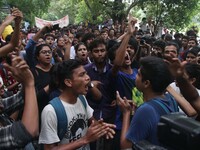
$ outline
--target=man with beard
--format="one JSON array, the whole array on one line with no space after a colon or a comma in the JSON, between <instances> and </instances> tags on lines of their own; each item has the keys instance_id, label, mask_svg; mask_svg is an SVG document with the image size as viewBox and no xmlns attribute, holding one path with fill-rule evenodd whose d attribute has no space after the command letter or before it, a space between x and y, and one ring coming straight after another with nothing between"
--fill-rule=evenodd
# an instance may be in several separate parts
<instances>
[{"instance_id":1,"label":"man with beard","mask_svg":"<svg viewBox=\"0 0 200 150\"><path fill-rule=\"evenodd\" d=\"M108 63L107 56L106 42L102 39L96 39L90 44L89 48L92 60L94 61L90 64L86 65L85 68L87 72L91 79L91 82L94 86L90 88L86 97L90 106L94 109L94 113L93 114L94 118L98 120L98 119L103 118L104 121L108 123L112 123L114 122L115 112L115 106L112 105L112 102L114 99L110 93L113 93L111 83L109 78L108 77L108 73L109 71L112 67L112 65ZM97 94L99 92L102 94ZM104 145L108 145L110 144L106 144ZM104 149L106 149L105 146ZM95 143L94 146L95 148Z\"/></svg>"}]
</instances>

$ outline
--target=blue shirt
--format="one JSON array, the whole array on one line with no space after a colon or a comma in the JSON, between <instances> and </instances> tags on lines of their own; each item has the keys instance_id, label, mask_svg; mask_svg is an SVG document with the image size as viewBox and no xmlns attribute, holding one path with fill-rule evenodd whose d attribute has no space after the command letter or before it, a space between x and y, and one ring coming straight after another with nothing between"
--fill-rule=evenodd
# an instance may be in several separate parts
<instances>
[{"instance_id":1,"label":"blue shirt","mask_svg":"<svg viewBox=\"0 0 200 150\"><path fill-rule=\"evenodd\" d=\"M126 96L125 97L130 100L132 99L132 91L135 86L135 81L137 73L138 72L137 69L133 69L133 73L132 74L128 74L120 71L118 71L117 75L112 79L113 85L114 86L116 90L114 91L119 91L120 96L122 97ZM122 126L122 114L118 106L116 112L116 117L115 121L116 129L121 130Z\"/></svg>"},{"instance_id":2,"label":"blue shirt","mask_svg":"<svg viewBox=\"0 0 200 150\"><path fill-rule=\"evenodd\" d=\"M174 99L168 94L167 94L165 99L159 98L160 97L152 99L147 102L143 103L136 111L131 121L131 123L128 131L126 137L129 140L133 143L138 142L142 140L146 140L153 144L159 145L159 143L157 137L157 126L160 119L161 115L160 109L157 108L151 105L152 101L158 101L164 105L167 110L169 110L169 112L174 112L178 111L178 106Z\"/></svg>"}]
</instances>

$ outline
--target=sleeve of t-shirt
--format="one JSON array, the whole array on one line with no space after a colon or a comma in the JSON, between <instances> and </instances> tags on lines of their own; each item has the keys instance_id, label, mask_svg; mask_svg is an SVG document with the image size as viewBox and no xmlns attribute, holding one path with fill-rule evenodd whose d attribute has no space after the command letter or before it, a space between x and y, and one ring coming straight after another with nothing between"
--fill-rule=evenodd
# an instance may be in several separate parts
<instances>
[{"instance_id":1,"label":"sleeve of t-shirt","mask_svg":"<svg viewBox=\"0 0 200 150\"><path fill-rule=\"evenodd\" d=\"M57 134L57 119L55 111L53 107L49 104L43 109L41 119L41 131L39 137L39 143L42 144L51 144L55 143L60 142L60 140Z\"/></svg>"},{"instance_id":2,"label":"sleeve of t-shirt","mask_svg":"<svg viewBox=\"0 0 200 150\"><path fill-rule=\"evenodd\" d=\"M134 144L136 142L147 139L148 136L149 138L149 131L151 131L152 126L151 122L154 120L155 117L153 112L154 110L151 106L147 105L142 105L144 106L139 107L137 111L135 113L131 121L131 123L128 131L126 137L129 140Z\"/></svg>"}]
</instances>

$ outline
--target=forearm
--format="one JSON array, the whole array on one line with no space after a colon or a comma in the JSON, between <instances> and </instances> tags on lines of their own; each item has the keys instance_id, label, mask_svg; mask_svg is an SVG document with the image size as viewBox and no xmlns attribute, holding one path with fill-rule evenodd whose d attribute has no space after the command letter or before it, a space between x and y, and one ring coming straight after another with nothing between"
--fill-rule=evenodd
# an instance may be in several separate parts
<instances>
[{"instance_id":1,"label":"forearm","mask_svg":"<svg viewBox=\"0 0 200 150\"><path fill-rule=\"evenodd\" d=\"M117 40L118 41L122 41L124 38L126 34L125 32L124 34L120 36Z\"/></svg>"},{"instance_id":2,"label":"forearm","mask_svg":"<svg viewBox=\"0 0 200 150\"><path fill-rule=\"evenodd\" d=\"M1 36L4 30L7 25L8 24L2 23L0 26L0 34Z\"/></svg>"},{"instance_id":3,"label":"forearm","mask_svg":"<svg viewBox=\"0 0 200 150\"><path fill-rule=\"evenodd\" d=\"M167 90L175 99L181 108L187 115L187 116L192 117L196 115L197 113L195 110L187 100L176 92L170 85L169 87L168 85Z\"/></svg>"},{"instance_id":4,"label":"forearm","mask_svg":"<svg viewBox=\"0 0 200 150\"><path fill-rule=\"evenodd\" d=\"M114 61L114 65L119 66L121 66L125 58L124 58L126 54L126 48L127 46L131 35L130 34L126 34L122 42L116 52L116 56Z\"/></svg>"},{"instance_id":5,"label":"forearm","mask_svg":"<svg viewBox=\"0 0 200 150\"><path fill-rule=\"evenodd\" d=\"M13 34L10 42L13 46L14 48L18 46L19 41L20 37L20 31L21 21L16 23L15 22L15 26Z\"/></svg>"},{"instance_id":6,"label":"forearm","mask_svg":"<svg viewBox=\"0 0 200 150\"><path fill-rule=\"evenodd\" d=\"M32 39L36 42L37 42L39 38L43 36L44 32L42 28L41 30L40 30L34 35Z\"/></svg>"},{"instance_id":7,"label":"forearm","mask_svg":"<svg viewBox=\"0 0 200 150\"><path fill-rule=\"evenodd\" d=\"M64 55L64 60L69 60L70 58L70 54L71 44L69 42L67 45L66 43L65 49L66 47Z\"/></svg>"},{"instance_id":8,"label":"forearm","mask_svg":"<svg viewBox=\"0 0 200 150\"><path fill-rule=\"evenodd\" d=\"M122 125L121 138L120 143L121 149L131 148L132 147L132 143L126 139L126 135L129 128L130 122L130 116L131 112L125 112L127 113L123 113L123 120Z\"/></svg>"},{"instance_id":9,"label":"forearm","mask_svg":"<svg viewBox=\"0 0 200 150\"><path fill-rule=\"evenodd\" d=\"M38 118L39 118L37 101L35 89L34 84L28 84L30 85L25 85L25 102L23 114L22 118L22 122L29 133L34 137L38 135L39 131Z\"/></svg>"}]
</instances>

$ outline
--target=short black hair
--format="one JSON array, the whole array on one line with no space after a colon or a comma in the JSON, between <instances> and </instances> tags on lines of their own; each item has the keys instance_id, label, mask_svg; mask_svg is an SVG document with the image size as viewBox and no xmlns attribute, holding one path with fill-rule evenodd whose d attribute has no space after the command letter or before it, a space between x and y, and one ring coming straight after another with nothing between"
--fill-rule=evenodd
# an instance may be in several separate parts
<instances>
[{"instance_id":1,"label":"short black hair","mask_svg":"<svg viewBox=\"0 0 200 150\"><path fill-rule=\"evenodd\" d=\"M186 56L190 53L196 56L197 56L199 51L200 51L200 48L197 46L194 47L190 50L187 52L186 51Z\"/></svg>"},{"instance_id":2,"label":"short black hair","mask_svg":"<svg viewBox=\"0 0 200 150\"><path fill-rule=\"evenodd\" d=\"M178 44L174 42L167 42L165 46L165 47L168 46L175 46L177 50L178 53L179 48Z\"/></svg>"},{"instance_id":3,"label":"short black hair","mask_svg":"<svg viewBox=\"0 0 200 150\"><path fill-rule=\"evenodd\" d=\"M81 62L79 60L73 59L69 59L69 60L61 62L60 65L58 65L57 69L58 73L56 74L60 77L56 78L58 79L58 84L59 88L64 89L66 86L64 82L65 79L71 79L73 74L74 69L78 68L78 67L82 66Z\"/></svg>"},{"instance_id":4,"label":"short black hair","mask_svg":"<svg viewBox=\"0 0 200 150\"><path fill-rule=\"evenodd\" d=\"M156 46L162 49L162 51L164 51L166 43L167 42L165 42L162 40L156 40L153 44L153 46Z\"/></svg>"},{"instance_id":5,"label":"short black hair","mask_svg":"<svg viewBox=\"0 0 200 150\"><path fill-rule=\"evenodd\" d=\"M44 39L45 41L48 36L53 37L54 41L55 40L55 36L53 34L49 33L47 33L46 35L45 33Z\"/></svg>"},{"instance_id":6,"label":"short black hair","mask_svg":"<svg viewBox=\"0 0 200 150\"><path fill-rule=\"evenodd\" d=\"M135 52L136 53L138 49L138 44L137 40L133 37L132 36L129 40L128 44L132 46L134 48Z\"/></svg>"},{"instance_id":7,"label":"short black hair","mask_svg":"<svg viewBox=\"0 0 200 150\"><path fill-rule=\"evenodd\" d=\"M82 42L86 44L86 41L90 39L95 38L95 35L92 33L88 33L84 34L82 38Z\"/></svg>"},{"instance_id":8,"label":"short black hair","mask_svg":"<svg viewBox=\"0 0 200 150\"><path fill-rule=\"evenodd\" d=\"M192 63L187 63L185 66L185 68L186 72L190 79L191 78L195 78L197 80L192 84L198 89L200 89L200 65Z\"/></svg>"},{"instance_id":9,"label":"short black hair","mask_svg":"<svg viewBox=\"0 0 200 150\"><path fill-rule=\"evenodd\" d=\"M194 38L191 38L187 41L195 41L196 45L198 45L198 41Z\"/></svg>"},{"instance_id":10,"label":"short black hair","mask_svg":"<svg viewBox=\"0 0 200 150\"><path fill-rule=\"evenodd\" d=\"M101 44L105 45L106 46L107 45L103 38L96 38L95 40L91 42L89 46L89 50L91 51L95 48L99 46Z\"/></svg>"},{"instance_id":11,"label":"short black hair","mask_svg":"<svg viewBox=\"0 0 200 150\"><path fill-rule=\"evenodd\" d=\"M152 56L149 56L141 58L140 63L140 70L142 77L142 81L149 80L151 84L152 90L157 93L163 93L166 89L169 84L173 81L172 78L171 74L167 65L164 61L163 59L156 57Z\"/></svg>"}]
</instances>

